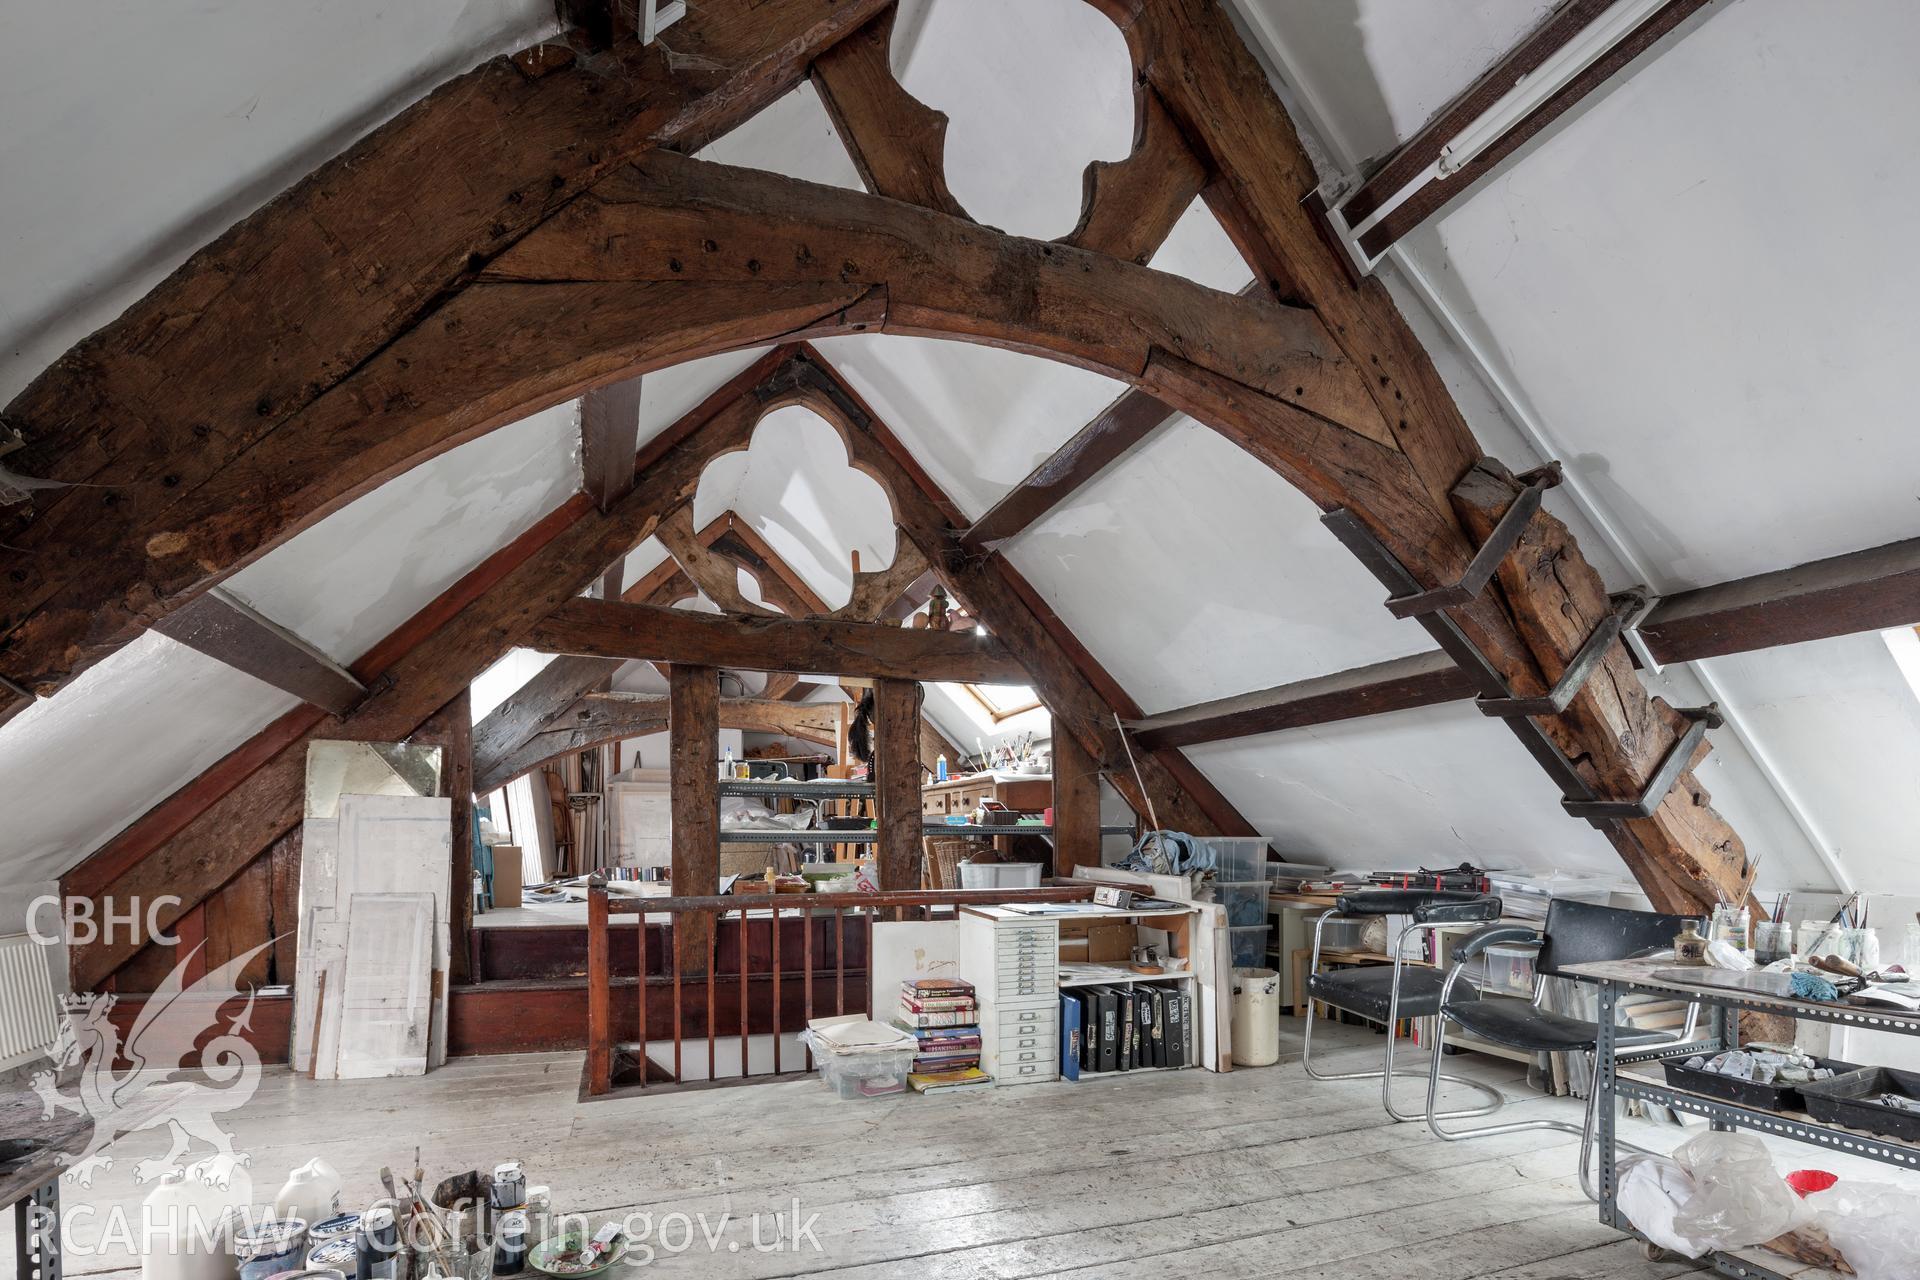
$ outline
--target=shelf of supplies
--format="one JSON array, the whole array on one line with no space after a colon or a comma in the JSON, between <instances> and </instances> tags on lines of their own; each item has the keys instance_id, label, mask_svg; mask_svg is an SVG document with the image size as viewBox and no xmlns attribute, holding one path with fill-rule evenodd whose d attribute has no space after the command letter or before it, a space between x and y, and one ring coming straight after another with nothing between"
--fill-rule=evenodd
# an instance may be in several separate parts
<instances>
[{"instance_id":1,"label":"shelf of supplies","mask_svg":"<svg viewBox=\"0 0 1920 1280\"><path fill-rule=\"evenodd\" d=\"M1153 975L1139 974L1128 974L1123 977L1074 977L1060 976L1057 985L1062 989L1096 986L1130 986L1135 984L1192 980L1195 976L1191 971Z\"/></svg>"},{"instance_id":2,"label":"shelf of supplies","mask_svg":"<svg viewBox=\"0 0 1920 1280\"><path fill-rule=\"evenodd\" d=\"M870 843L879 840L879 832L866 828L839 830L825 828L811 828L795 830L723 828L720 833L720 843L786 843L809 844ZM928 822L922 824L922 836L947 835L997 837L1029 835L1051 837L1054 833L1054 827L1043 825L1004 826L960 826ZM1132 829L1124 827L1102 827L1103 834L1125 833Z\"/></svg>"},{"instance_id":3,"label":"shelf of supplies","mask_svg":"<svg viewBox=\"0 0 1920 1280\"><path fill-rule=\"evenodd\" d=\"M820 828L801 830L782 830L728 829L722 828L719 837L721 843L782 843L813 844L870 843L879 840L879 832L869 829L835 830Z\"/></svg>"},{"instance_id":4,"label":"shelf of supplies","mask_svg":"<svg viewBox=\"0 0 1920 1280\"><path fill-rule=\"evenodd\" d=\"M820 782L762 779L723 779L718 782L719 793L723 795L809 799L872 797L875 793L874 784L847 780Z\"/></svg>"},{"instance_id":5,"label":"shelf of supplies","mask_svg":"<svg viewBox=\"0 0 1920 1280\"><path fill-rule=\"evenodd\" d=\"M1634 961L1579 966L1575 976L1591 981L1612 981L1622 994L1629 992L1675 998L1730 1008L1904 1035L1920 1036L1920 1013L1910 1013L1884 1007L1809 1001L1794 997L1769 995L1656 980L1641 974L1621 974L1607 971Z\"/></svg>"},{"instance_id":6,"label":"shelf of supplies","mask_svg":"<svg viewBox=\"0 0 1920 1280\"><path fill-rule=\"evenodd\" d=\"M1613 1046L1604 1047L1599 1055L1600 1087L1615 1095L1702 1117L1717 1128L1743 1129L1911 1170L1920 1170L1920 1145L1852 1128L1821 1123L1804 1113L1755 1108L1667 1085L1639 1074L1623 1073ZM1630 992L1685 998L1718 1010L1712 1035L1723 1045L1732 1021L1725 1011L1744 1010L1920 1036L1920 1016L1719 988L1655 975L1650 961L1607 961L1570 966L1571 975L1601 984L1600 1015L1604 1021L1620 995ZM1720 1274L1748 1280L1823 1280L1838 1274L1762 1249L1711 1252L1702 1259ZM1604 1123L1598 1143L1603 1180L1601 1191L1601 1220L1631 1235L1638 1235L1618 1206L1615 1186L1605 1172L1612 1169L1617 1143L1610 1124Z\"/></svg>"},{"instance_id":7,"label":"shelf of supplies","mask_svg":"<svg viewBox=\"0 0 1920 1280\"><path fill-rule=\"evenodd\" d=\"M1911 1169L1920 1169L1920 1147L1860 1130L1819 1123L1802 1113L1761 1110L1656 1083L1641 1076L1616 1073L1616 1090L1619 1096L1643 1100L1718 1122L1832 1149L1843 1153Z\"/></svg>"}]
</instances>

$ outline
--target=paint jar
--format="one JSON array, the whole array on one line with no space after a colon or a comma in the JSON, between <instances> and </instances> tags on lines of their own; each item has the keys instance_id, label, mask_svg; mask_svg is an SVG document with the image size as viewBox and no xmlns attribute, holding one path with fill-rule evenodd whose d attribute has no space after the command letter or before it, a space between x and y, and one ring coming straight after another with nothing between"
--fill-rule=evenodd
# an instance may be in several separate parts
<instances>
[{"instance_id":1,"label":"paint jar","mask_svg":"<svg viewBox=\"0 0 1920 1280\"><path fill-rule=\"evenodd\" d=\"M543 1242L549 1233L551 1221L551 1194L548 1186L533 1186L526 1192L527 1242L529 1249Z\"/></svg>"},{"instance_id":2,"label":"paint jar","mask_svg":"<svg viewBox=\"0 0 1920 1280\"><path fill-rule=\"evenodd\" d=\"M1821 923L1811 930L1813 936L1801 952L1802 958L1810 960L1816 956L1835 956L1867 972L1880 968L1881 948L1877 930L1870 928L1845 928ZM1802 938L1807 940L1813 921L1802 925Z\"/></svg>"},{"instance_id":3,"label":"paint jar","mask_svg":"<svg viewBox=\"0 0 1920 1280\"><path fill-rule=\"evenodd\" d=\"M1809 961L1815 956L1834 954L1841 927L1823 919L1807 919L1799 925L1796 953L1802 960Z\"/></svg>"},{"instance_id":4,"label":"paint jar","mask_svg":"<svg viewBox=\"0 0 1920 1280\"><path fill-rule=\"evenodd\" d=\"M503 1214L498 1220L492 1273L496 1276L512 1276L521 1274L526 1268L529 1245L527 1214L522 1210L516 1210Z\"/></svg>"},{"instance_id":5,"label":"paint jar","mask_svg":"<svg viewBox=\"0 0 1920 1280\"><path fill-rule=\"evenodd\" d=\"M1749 921L1744 905L1723 903L1714 906L1709 941L1725 941L1737 950L1744 952L1750 951Z\"/></svg>"},{"instance_id":6,"label":"paint jar","mask_svg":"<svg viewBox=\"0 0 1920 1280\"><path fill-rule=\"evenodd\" d=\"M1757 964L1764 966L1793 956L1793 926L1788 922L1760 921L1754 925L1754 958Z\"/></svg>"},{"instance_id":7,"label":"paint jar","mask_svg":"<svg viewBox=\"0 0 1920 1280\"><path fill-rule=\"evenodd\" d=\"M361 1224L361 1215L357 1213L343 1213L309 1225L307 1240L309 1258L316 1251L333 1242L343 1240L351 1242L358 1232ZM312 1265L334 1266L333 1262Z\"/></svg>"},{"instance_id":8,"label":"paint jar","mask_svg":"<svg viewBox=\"0 0 1920 1280\"><path fill-rule=\"evenodd\" d=\"M494 1171L489 1196L492 1207L497 1211L521 1208L525 1203L527 1181L520 1161L509 1161L498 1165Z\"/></svg>"},{"instance_id":9,"label":"paint jar","mask_svg":"<svg viewBox=\"0 0 1920 1280\"><path fill-rule=\"evenodd\" d=\"M1681 932L1674 939L1675 963L1685 965L1705 964L1705 954L1708 940L1698 931L1698 922L1692 919L1685 919Z\"/></svg>"}]
</instances>

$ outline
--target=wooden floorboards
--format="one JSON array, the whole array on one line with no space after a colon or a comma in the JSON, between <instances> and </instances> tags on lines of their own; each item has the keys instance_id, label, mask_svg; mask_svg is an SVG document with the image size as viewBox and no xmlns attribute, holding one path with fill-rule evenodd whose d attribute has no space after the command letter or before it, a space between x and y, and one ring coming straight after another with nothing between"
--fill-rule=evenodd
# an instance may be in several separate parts
<instances>
[{"instance_id":1,"label":"wooden floorboards","mask_svg":"<svg viewBox=\"0 0 1920 1280\"><path fill-rule=\"evenodd\" d=\"M424 1080L317 1084L272 1071L249 1106L229 1117L238 1149L251 1153L255 1201L268 1201L291 1166L320 1154L344 1172L350 1202L376 1196L378 1166L411 1167L417 1142L431 1178L518 1157L559 1206L598 1220L640 1211L663 1227L671 1214L704 1215L714 1251L694 1224L692 1249L658 1253L648 1269L672 1275L767 1280L791 1275L880 1278L1080 1276L1119 1280L1193 1276L1546 1280L1684 1275L1690 1265L1645 1263L1635 1245L1600 1225L1574 1180L1575 1140L1559 1133L1514 1135L1461 1144L1437 1143L1421 1127L1386 1123L1375 1083L1310 1083L1296 1064L1230 1073L1157 1074L948 1097L837 1102L812 1080L580 1104L580 1056L571 1055L459 1060ZM91 1191L64 1188L66 1204L138 1206L135 1160L165 1150L161 1134L129 1138ZM1474 1057L1460 1059L1515 1099L1507 1114L1578 1114L1578 1104L1528 1095L1513 1068ZM797 1202L821 1248L756 1252L751 1217L761 1213L761 1243ZM112 1273L133 1263L126 1251L90 1252L99 1228L80 1223L68 1274ZM1378 1057L1379 1038L1333 1027L1343 1066Z\"/></svg>"}]
</instances>

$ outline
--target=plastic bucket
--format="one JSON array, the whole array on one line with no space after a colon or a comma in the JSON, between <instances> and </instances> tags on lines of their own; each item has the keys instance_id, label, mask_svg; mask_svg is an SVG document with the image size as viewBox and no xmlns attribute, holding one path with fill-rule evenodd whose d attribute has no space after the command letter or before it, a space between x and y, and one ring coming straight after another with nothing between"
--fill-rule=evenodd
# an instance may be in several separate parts
<instances>
[{"instance_id":1,"label":"plastic bucket","mask_svg":"<svg viewBox=\"0 0 1920 1280\"><path fill-rule=\"evenodd\" d=\"M1279 976L1274 970L1262 968L1234 968L1233 973L1230 1025L1232 1050L1231 1057L1233 1065L1254 1067L1274 1065L1279 1059Z\"/></svg>"}]
</instances>

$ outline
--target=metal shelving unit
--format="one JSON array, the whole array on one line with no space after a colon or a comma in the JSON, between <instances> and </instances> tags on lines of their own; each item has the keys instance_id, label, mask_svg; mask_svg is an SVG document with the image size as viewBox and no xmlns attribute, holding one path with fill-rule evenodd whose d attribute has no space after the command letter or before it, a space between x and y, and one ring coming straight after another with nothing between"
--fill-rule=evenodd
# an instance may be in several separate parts
<instances>
[{"instance_id":1,"label":"metal shelving unit","mask_svg":"<svg viewBox=\"0 0 1920 1280\"><path fill-rule=\"evenodd\" d=\"M1706 1118L1715 1131L1744 1129L1780 1137L1911 1170L1920 1170L1920 1146L1849 1128L1821 1124L1800 1113L1760 1110L1632 1076L1619 1075L1613 1020L1620 995L1635 992L1692 999L1711 1011L1714 1041L1723 1046L1732 1043L1731 1031L1738 1011L1744 1010L1920 1037L1920 1016L1684 985L1636 976L1633 970L1650 971L1649 963L1628 961L1572 967L1570 971L1597 983L1599 1039L1594 1086L1601 1091L1597 1120L1601 1222L1645 1240L1620 1213L1617 1200L1616 1098L1636 1099ZM1804 1280L1817 1275L1839 1276L1764 1250L1714 1251L1705 1258L1719 1274L1750 1280Z\"/></svg>"},{"instance_id":2,"label":"metal shelving unit","mask_svg":"<svg viewBox=\"0 0 1920 1280\"><path fill-rule=\"evenodd\" d=\"M850 798L872 798L875 794L874 783L845 780L824 782L758 779L721 779L718 784L719 794L767 798L821 799Z\"/></svg>"},{"instance_id":3,"label":"metal shelving unit","mask_svg":"<svg viewBox=\"0 0 1920 1280\"><path fill-rule=\"evenodd\" d=\"M721 843L773 843L786 842L806 844L871 843L878 840L879 832L869 829L848 829L810 828L799 830L757 830L721 829L720 836ZM921 824L923 835L948 835L994 837L1017 835L1052 836L1054 827L1046 825L971 825L963 826L929 822ZM1102 834L1131 834L1131 826L1106 826L1101 828Z\"/></svg>"}]
</instances>

